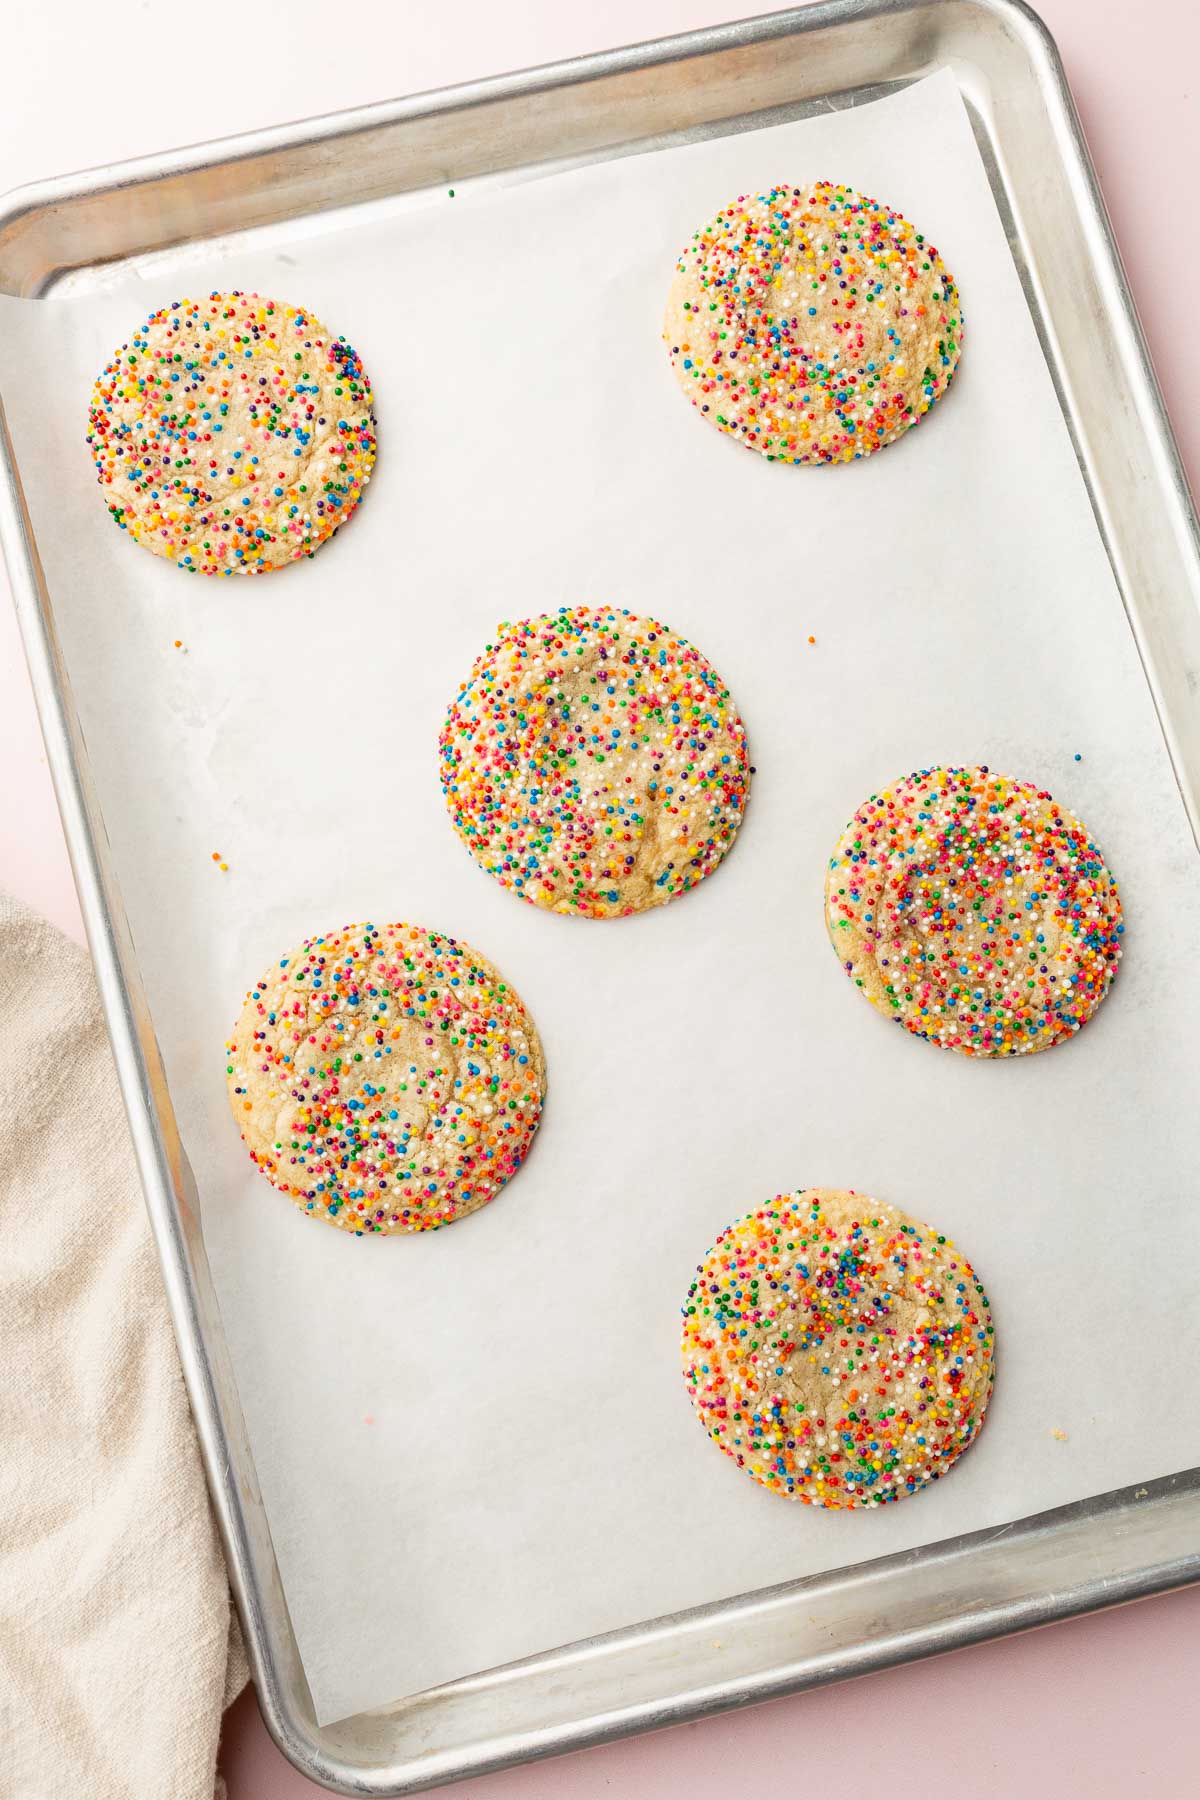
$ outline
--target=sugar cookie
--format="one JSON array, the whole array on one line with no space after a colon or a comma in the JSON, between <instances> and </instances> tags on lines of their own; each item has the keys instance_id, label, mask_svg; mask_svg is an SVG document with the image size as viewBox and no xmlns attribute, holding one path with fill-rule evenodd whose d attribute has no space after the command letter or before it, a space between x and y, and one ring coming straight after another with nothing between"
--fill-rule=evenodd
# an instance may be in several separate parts
<instances>
[{"instance_id":1,"label":"sugar cookie","mask_svg":"<svg viewBox=\"0 0 1200 1800\"><path fill-rule=\"evenodd\" d=\"M671 900L711 873L732 845L746 802L750 774L745 731L723 682L699 651L659 623L607 608L575 607L544 617L501 625L450 708L440 741L442 786L454 826L479 864L522 898L549 910L598 918L630 914Z\"/></svg>"},{"instance_id":2,"label":"sugar cookie","mask_svg":"<svg viewBox=\"0 0 1200 1800\"><path fill-rule=\"evenodd\" d=\"M704 418L770 460L799 464L849 462L890 444L920 420L947 389L961 354L963 329L957 289L937 253L898 212L841 184L824 181L739 197L695 235L679 259L668 299L663 333L680 386Z\"/></svg>"},{"instance_id":3,"label":"sugar cookie","mask_svg":"<svg viewBox=\"0 0 1200 1800\"><path fill-rule=\"evenodd\" d=\"M1082 823L1039 787L977 767L922 770L896 781L860 806L833 852L826 880L826 924L845 971L873 1004L918 1036L967 1055L1006 1056L1042 1051L1077 1032L1108 993L1121 956L1122 911L1116 883Z\"/></svg>"},{"instance_id":4,"label":"sugar cookie","mask_svg":"<svg viewBox=\"0 0 1200 1800\"><path fill-rule=\"evenodd\" d=\"M165 305L113 356L94 386L87 439L110 515L133 539L187 571L211 575L258 574L313 553L357 508L376 458L372 387L354 350L305 310L233 291Z\"/></svg>"},{"instance_id":5,"label":"sugar cookie","mask_svg":"<svg viewBox=\"0 0 1200 1800\"><path fill-rule=\"evenodd\" d=\"M249 993L227 1049L227 1082L232 1112L258 1168L303 1211L354 1233L398 1233L438 1228L489 1203L521 1165L537 1128L545 1090L545 1065L537 1030L516 993L479 953L449 937L411 924L353 925L308 941L273 965Z\"/></svg>"},{"instance_id":6,"label":"sugar cookie","mask_svg":"<svg viewBox=\"0 0 1200 1800\"><path fill-rule=\"evenodd\" d=\"M758 1483L786 1497L829 1508L873 1507L902 1498L944 1475L981 1430L993 1384L994 1341L989 1302L971 1266L949 1240L898 1210L852 1192L811 1188L778 1198L724 1229L699 1269L683 1307L682 1360L689 1396L710 1438Z\"/></svg>"}]
</instances>

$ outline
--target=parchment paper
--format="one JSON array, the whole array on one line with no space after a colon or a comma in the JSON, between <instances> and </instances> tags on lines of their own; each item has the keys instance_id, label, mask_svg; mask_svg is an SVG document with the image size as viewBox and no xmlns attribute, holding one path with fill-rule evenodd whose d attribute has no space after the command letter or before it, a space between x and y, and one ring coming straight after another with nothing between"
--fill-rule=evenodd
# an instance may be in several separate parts
<instances>
[{"instance_id":1,"label":"parchment paper","mask_svg":"<svg viewBox=\"0 0 1200 1800\"><path fill-rule=\"evenodd\" d=\"M1199 1462L1195 1028L1200 1003L1197 860L1137 657L956 85L947 73L873 106L478 194L383 210L340 231L305 225L118 270L70 300L4 304L4 386L63 642L188 1155L287 1596L321 1721L608 1628L1019 1516ZM708 1443L689 1410L677 1363L678 1309L694 1266L728 1219L806 1183L853 1186L937 1222L984 1272L998 1323L998 1383L988 1428L949 1480L885 1511L824 1515L763 1493ZM308 1222L253 1171L226 1109L223 1044L248 984L304 935L361 918L418 920L466 938L512 978L544 1035L552 1090L529 1164L497 1202L464 1223L417 1239L355 1240ZM586 599L655 614L698 643L733 687L757 768L744 828L728 862L694 893L643 918L606 923L550 917L521 904L476 868L450 829L438 785L436 739L445 708L495 622ZM1084 818L1118 873L1127 909L1126 961L1109 1000L1075 1043L1008 1064L968 1061L912 1040L871 1012L842 974L822 927L823 866L841 827L867 792L914 766L977 761L1042 782ZM946 401L902 444L850 469L772 467L704 426L678 394L658 332L674 256L692 231L737 192L827 174L889 199L940 247L961 286L968 332L962 368ZM358 347L378 393L381 460L360 514L313 562L253 581L192 580L123 539L106 517L83 440L90 381L114 346L163 300L223 285L304 302Z\"/></svg>"}]
</instances>

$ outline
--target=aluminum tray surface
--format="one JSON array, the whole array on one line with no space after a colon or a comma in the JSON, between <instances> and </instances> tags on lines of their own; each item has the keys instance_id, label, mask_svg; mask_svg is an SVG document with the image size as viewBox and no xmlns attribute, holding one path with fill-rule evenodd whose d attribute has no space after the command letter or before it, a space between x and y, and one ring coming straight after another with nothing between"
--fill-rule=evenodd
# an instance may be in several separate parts
<instances>
[{"instance_id":1,"label":"aluminum tray surface","mask_svg":"<svg viewBox=\"0 0 1200 1800\"><path fill-rule=\"evenodd\" d=\"M247 231L447 181L502 178L858 104L948 66L964 94L1193 820L1200 778L1200 580L1195 519L1056 53L1033 16L1010 0L929 0L898 4L839 2L204 147L24 190L0 214L0 291L31 297L104 278L104 269L198 237ZM187 1170L95 801L8 431L0 520L48 748L207 1465L264 1714L283 1751L311 1777L347 1793L395 1794L885 1666L1200 1578L1200 1471L1180 1474L1002 1527L642 1625L471 1678L326 1728L316 1727L283 1595L221 1333Z\"/></svg>"}]
</instances>

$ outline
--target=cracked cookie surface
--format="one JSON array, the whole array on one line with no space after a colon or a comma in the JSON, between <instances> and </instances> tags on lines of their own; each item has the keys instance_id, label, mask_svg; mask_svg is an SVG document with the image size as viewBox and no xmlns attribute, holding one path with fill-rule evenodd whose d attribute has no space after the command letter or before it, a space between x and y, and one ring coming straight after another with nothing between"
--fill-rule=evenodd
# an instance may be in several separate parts
<instances>
[{"instance_id":1,"label":"cracked cookie surface","mask_svg":"<svg viewBox=\"0 0 1200 1800\"><path fill-rule=\"evenodd\" d=\"M453 824L478 863L523 900L556 912L597 918L626 915L669 902L712 872L729 850L741 822L751 776L745 731L724 682L697 649L654 620L600 607L575 607L542 617L501 625L450 708L440 739L442 787Z\"/></svg>"},{"instance_id":2,"label":"cracked cookie surface","mask_svg":"<svg viewBox=\"0 0 1200 1800\"><path fill-rule=\"evenodd\" d=\"M695 235L680 257L668 296L663 333L680 387L706 421L770 460L798 464L850 462L889 445L920 421L947 389L961 356L963 329L957 287L936 251L899 212L842 184L822 181L738 197Z\"/></svg>"},{"instance_id":3,"label":"cracked cookie surface","mask_svg":"<svg viewBox=\"0 0 1200 1800\"><path fill-rule=\"evenodd\" d=\"M375 462L376 442L371 384L355 351L306 310L237 291L163 306L112 358L95 383L89 415L88 441L109 515L137 542L189 572L219 575L263 573L315 552L357 508Z\"/></svg>"},{"instance_id":4,"label":"cracked cookie surface","mask_svg":"<svg viewBox=\"0 0 1200 1800\"><path fill-rule=\"evenodd\" d=\"M810 1188L778 1198L725 1228L701 1265L685 1299L681 1354L688 1394L708 1435L738 1466L773 1493L830 1509L873 1507L902 1498L945 1474L982 1427L993 1384L994 1332L987 1297L971 1266L949 1240L901 1211L850 1191Z\"/></svg>"},{"instance_id":5,"label":"cracked cookie surface","mask_svg":"<svg viewBox=\"0 0 1200 1800\"><path fill-rule=\"evenodd\" d=\"M1118 969L1124 925L1117 884L1083 824L1045 790L979 767L919 770L892 783L862 803L835 848L826 877L825 911L829 936L846 972L873 1005L916 1035L965 1055L1010 1056L1041 1051L1076 1034L1105 998Z\"/></svg>"},{"instance_id":6,"label":"cracked cookie surface","mask_svg":"<svg viewBox=\"0 0 1200 1800\"><path fill-rule=\"evenodd\" d=\"M357 1234L416 1232L451 1223L491 1201L524 1161L538 1125L545 1091L545 1063L536 1027L516 993L491 964L462 942L413 924L362 924L308 940L269 969L249 993L227 1049L226 1076L231 1110L257 1168L305 1213Z\"/></svg>"}]
</instances>

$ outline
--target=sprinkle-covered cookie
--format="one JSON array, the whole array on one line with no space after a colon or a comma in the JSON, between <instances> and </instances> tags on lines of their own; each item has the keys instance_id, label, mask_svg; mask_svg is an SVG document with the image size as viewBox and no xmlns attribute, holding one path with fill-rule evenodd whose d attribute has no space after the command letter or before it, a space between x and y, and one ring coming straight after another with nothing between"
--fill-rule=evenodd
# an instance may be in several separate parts
<instances>
[{"instance_id":1,"label":"sprinkle-covered cookie","mask_svg":"<svg viewBox=\"0 0 1200 1800\"><path fill-rule=\"evenodd\" d=\"M680 387L705 419L770 460L797 464L849 462L888 445L920 420L947 389L961 354L963 330L957 288L936 251L898 211L840 184L824 181L739 197L696 234L679 259L667 302L664 335Z\"/></svg>"},{"instance_id":2,"label":"sprinkle-covered cookie","mask_svg":"<svg viewBox=\"0 0 1200 1800\"><path fill-rule=\"evenodd\" d=\"M375 463L376 441L371 385L354 350L305 310L238 291L165 305L115 354L96 382L89 414L88 440L109 514L136 541L188 571L214 575L258 574L314 552L356 509Z\"/></svg>"},{"instance_id":3,"label":"sprinkle-covered cookie","mask_svg":"<svg viewBox=\"0 0 1200 1800\"><path fill-rule=\"evenodd\" d=\"M826 923L844 970L872 1003L915 1035L967 1055L1006 1056L1041 1051L1076 1033L1104 999L1117 971L1124 923L1117 887L1100 851L1078 819L1035 785L975 767L922 770L896 781L860 806L833 852L826 879Z\"/></svg>"},{"instance_id":4,"label":"sprinkle-covered cookie","mask_svg":"<svg viewBox=\"0 0 1200 1800\"><path fill-rule=\"evenodd\" d=\"M689 1396L711 1439L761 1485L792 1500L832 1508L873 1507L902 1498L944 1475L982 1427L993 1384L994 1336L988 1300L971 1266L948 1239L896 1209L851 1192L814 1188L783 1196L727 1227L700 1266L683 1306L682 1360Z\"/></svg>"},{"instance_id":5,"label":"sprinkle-covered cookie","mask_svg":"<svg viewBox=\"0 0 1200 1800\"><path fill-rule=\"evenodd\" d=\"M434 1230L487 1204L522 1165L537 1127L545 1090L545 1063L536 1028L515 991L479 953L449 937L411 924L364 924L316 937L272 966L249 993L227 1049L227 1083L232 1112L259 1170L303 1211L360 1235Z\"/></svg>"},{"instance_id":6,"label":"sprinkle-covered cookie","mask_svg":"<svg viewBox=\"0 0 1200 1800\"><path fill-rule=\"evenodd\" d=\"M548 910L597 918L627 915L672 900L713 871L733 842L745 808L750 771L745 732L724 682L699 651L659 623L607 608L578 607L500 627L450 708L440 741L442 786L454 826L480 865L521 897Z\"/></svg>"}]
</instances>

